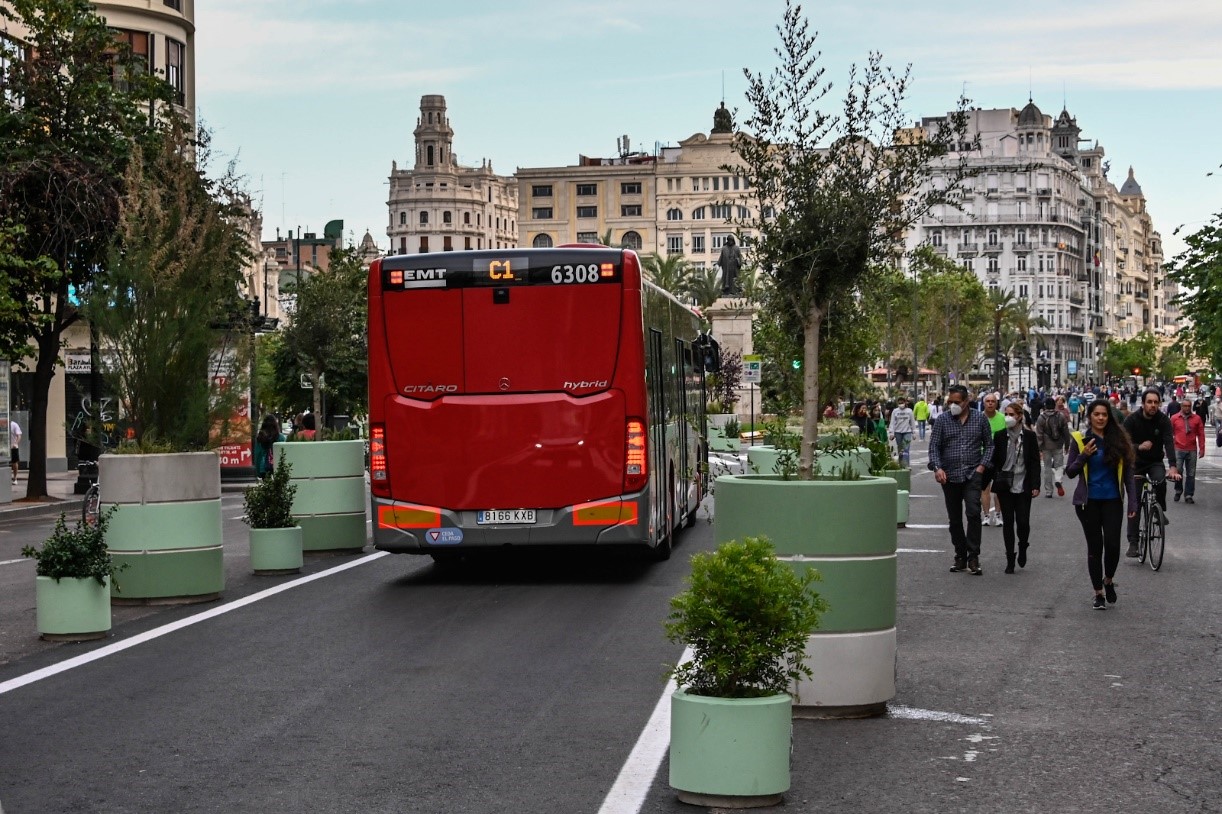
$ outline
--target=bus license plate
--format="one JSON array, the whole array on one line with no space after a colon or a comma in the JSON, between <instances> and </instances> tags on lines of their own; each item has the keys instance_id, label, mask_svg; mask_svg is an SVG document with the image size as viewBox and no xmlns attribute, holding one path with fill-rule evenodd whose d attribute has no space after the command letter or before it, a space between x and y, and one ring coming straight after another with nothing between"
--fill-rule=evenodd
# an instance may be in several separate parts
<instances>
[{"instance_id":1,"label":"bus license plate","mask_svg":"<svg viewBox=\"0 0 1222 814\"><path fill-rule=\"evenodd\" d=\"M488 510L477 512L477 524L534 524L536 520L536 510Z\"/></svg>"}]
</instances>

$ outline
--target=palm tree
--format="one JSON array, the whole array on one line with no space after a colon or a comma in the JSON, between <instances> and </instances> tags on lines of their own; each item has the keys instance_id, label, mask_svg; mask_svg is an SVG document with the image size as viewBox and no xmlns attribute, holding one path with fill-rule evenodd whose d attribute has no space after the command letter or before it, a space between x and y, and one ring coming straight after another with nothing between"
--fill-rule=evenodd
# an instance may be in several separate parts
<instances>
[{"instance_id":1,"label":"palm tree","mask_svg":"<svg viewBox=\"0 0 1222 814\"><path fill-rule=\"evenodd\" d=\"M684 287L684 292L702 309L709 308L721 295L721 275L720 270L716 265L703 269L692 269L688 275Z\"/></svg>"},{"instance_id":2,"label":"palm tree","mask_svg":"<svg viewBox=\"0 0 1222 814\"><path fill-rule=\"evenodd\" d=\"M693 269L684 256L678 254L661 256L655 252L644 256L642 264L647 278L656 285L681 298L687 293L688 281Z\"/></svg>"},{"instance_id":3,"label":"palm tree","mask_svg":"<svg viewBox=\"0 0 1222 814\"><path fill-rule=\"evenodd\" d=\"M992 314L994 347L993 386L995 390L1000 388L1001 361L1001 328L1003 324L1011 324L1017 301L1014 296L1012 291L1004 291L991 287L988 291L988 304Z\"/></svg>"}]
</instances>

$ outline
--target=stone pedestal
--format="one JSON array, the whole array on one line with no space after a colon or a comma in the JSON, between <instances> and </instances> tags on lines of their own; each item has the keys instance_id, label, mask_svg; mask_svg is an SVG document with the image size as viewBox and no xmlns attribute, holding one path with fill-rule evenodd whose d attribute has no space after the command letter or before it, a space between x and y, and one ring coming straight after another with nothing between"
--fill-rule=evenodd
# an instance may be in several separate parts
<instances>
[{"instance_id":1,"label":"stone pedestal","mask_svg":"<svg viewBox=\"0 0 1222 814\"><path fill-rule=\"evenodd\" d=\"M718 343L723 353L737 352L743 355L753 354L752 324L759 307L744 298L732 297L721 297L703 311L711 324L710 333ZM741 421L749 421L751 417L751 388L747 384L739 388L739 401L737 405L737 413ZM756 389L756 414L760 412L758 387Z\"/></svg>"}]
</instances>

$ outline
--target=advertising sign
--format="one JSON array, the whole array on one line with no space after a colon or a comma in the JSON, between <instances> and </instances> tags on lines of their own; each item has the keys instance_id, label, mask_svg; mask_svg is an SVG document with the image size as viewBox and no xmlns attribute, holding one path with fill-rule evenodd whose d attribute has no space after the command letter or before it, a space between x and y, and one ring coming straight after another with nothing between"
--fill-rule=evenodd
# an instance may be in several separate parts
<instances>
[{"instance_id":1,"label":"advertising sign","mask_svg":"<svg viewBox=\"0 0 1222 814\"><path fill-rule=\"evenodd\" d=\"M762 356L751 354L742 356L743 369L742 378L742 384L761 384L762 362Z\"/></svg>"},{"instance_id":2,"label":"advertising sign","mask_svg":"<svg viewBox=\"0 0 1222 814\"><path fill-rule=\"evenodd\" d=\"M243 391L239 394L228 422L215 424L210 433L212 439L223 441L216 450L220 458L221 470L253 467L252 432L249 385L242 385ZM241 379L237 369L238 357L231 349L223 353L214 353L210 362L211 382L218 394L227 394Z\"/></svg>"}]
</instances>

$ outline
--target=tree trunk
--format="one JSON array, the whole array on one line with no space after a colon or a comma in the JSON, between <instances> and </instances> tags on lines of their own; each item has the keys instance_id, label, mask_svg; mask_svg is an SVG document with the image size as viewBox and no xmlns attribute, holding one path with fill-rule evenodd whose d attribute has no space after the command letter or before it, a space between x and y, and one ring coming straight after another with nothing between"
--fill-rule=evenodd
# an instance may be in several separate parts
<instances>
[{"instance_id":1,"label":"tree trunk","mask_svg":"<svg viewBox=\"0 0 1222 814\"><path fill-rule=\"evenodd\" d=\"M800 450L798 477L802 480L811 480L813 475L818 434L818 421L821 415L819 383L820 334L825 313L824 308L814 304L809 312L805 328L803 363L804 367L802 440Z\"/></svg>"},{"instance_id":2,"label":"tree trunk","mask_svg":"<svg viewBox=\"0 0 1222 814\"><path fill-rule=\"evenodd\" d=\"M312 394L313 398L313 410L315 417L316 429L315 427L316 434L314 440L321 440L323 436L322 434L324 419L321 413L322 409L322 388L321 377L322 371L317 369L312 369L310 373L313 386Z\"/></svg>"}]
</instances>

